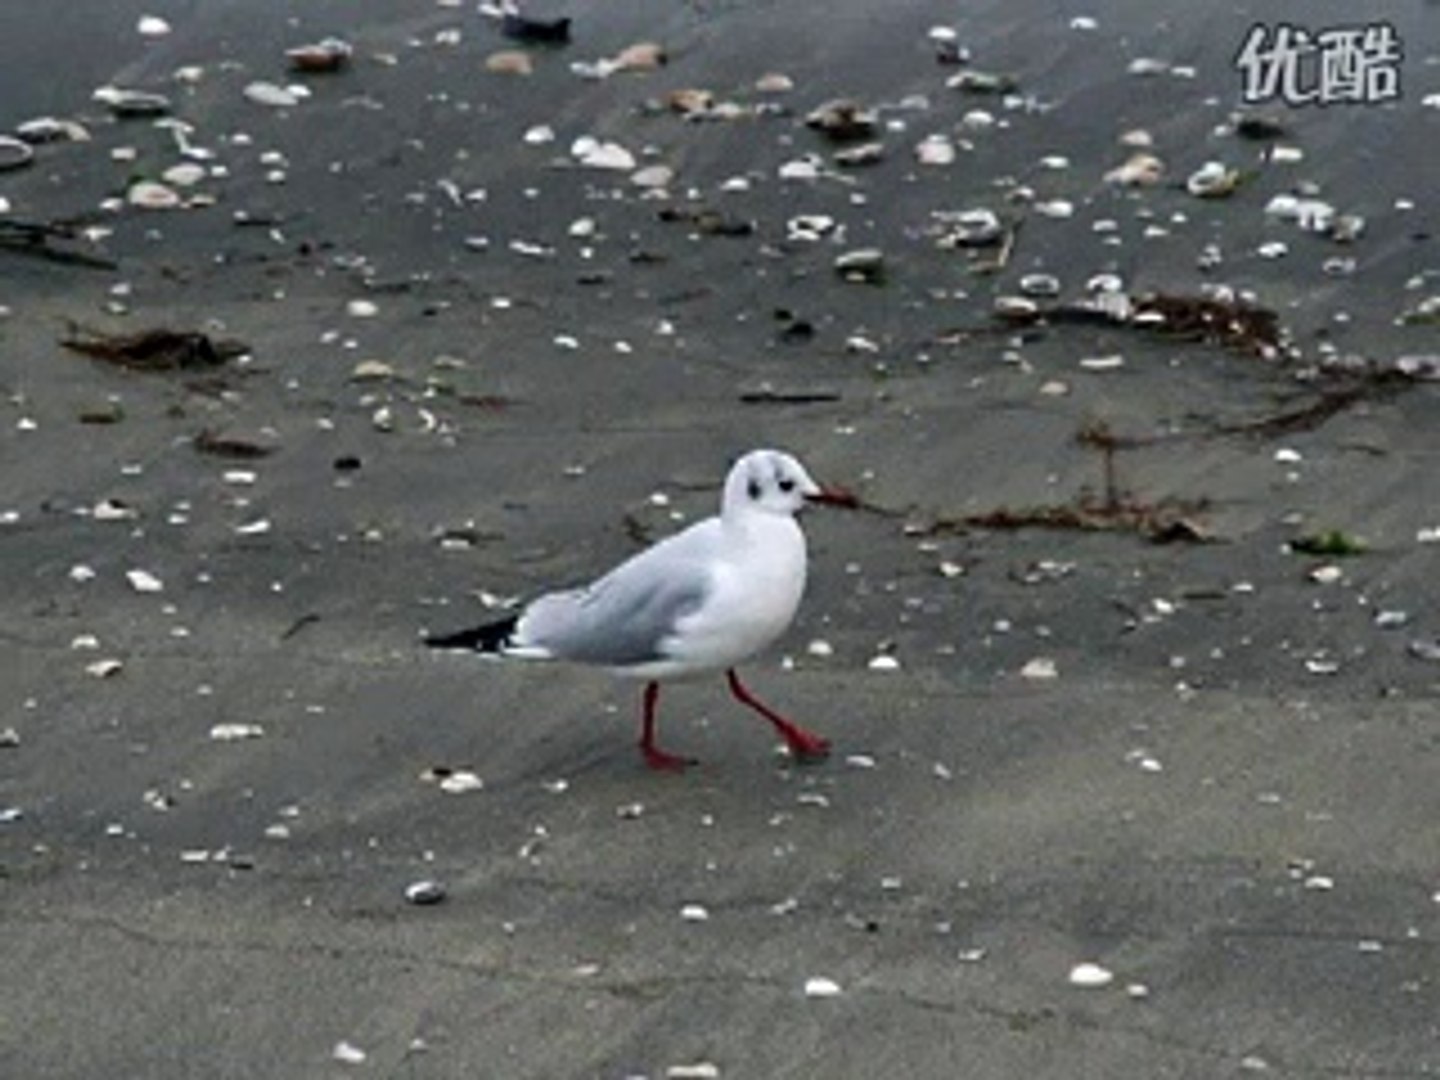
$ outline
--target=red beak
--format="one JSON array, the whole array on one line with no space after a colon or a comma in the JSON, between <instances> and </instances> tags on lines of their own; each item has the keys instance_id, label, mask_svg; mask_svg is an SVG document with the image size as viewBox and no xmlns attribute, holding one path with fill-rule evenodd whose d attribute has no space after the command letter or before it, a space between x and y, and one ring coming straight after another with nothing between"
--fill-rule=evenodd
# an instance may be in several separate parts
<instances>
[{"instance_id":1,"label":"red beak","mask_svg":"<svg viewBox=\"0 0 1440 1080\"><path fill-rule=\"evenodd\" d=\"M854 509L860 505L859 499L854 493L842 488L822 485L818 493L806 496L806 502Z\"/></svg>"}]
</instances>

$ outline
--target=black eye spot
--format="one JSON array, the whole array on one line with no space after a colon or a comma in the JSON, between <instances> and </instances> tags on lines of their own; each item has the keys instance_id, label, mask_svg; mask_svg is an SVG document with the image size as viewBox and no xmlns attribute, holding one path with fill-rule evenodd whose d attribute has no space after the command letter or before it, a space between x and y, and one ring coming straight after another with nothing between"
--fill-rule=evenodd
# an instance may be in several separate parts
<instances>
[{"instance_id":1,"label":"black eye spot","mask_svg":"<svg viewBox=\"0 0 1440 1080\"><path fill-rule=\"evenodd\" d=\"M789 477L779 479L777 487L783 492L788 493L794 490L796 483L794 479Z\"/></svg>"},{"instance_id":2,"label":"black eye spot","mask_svg":"<svg viewBox=\"0 0 1440 1080\"><path fill-rule=\"evenodd\" d=\"M748 496L753 500L758 500L762 492L761 486L758 481L752 479L748 482L747 489Z\"/></svg>"}]
</instances>

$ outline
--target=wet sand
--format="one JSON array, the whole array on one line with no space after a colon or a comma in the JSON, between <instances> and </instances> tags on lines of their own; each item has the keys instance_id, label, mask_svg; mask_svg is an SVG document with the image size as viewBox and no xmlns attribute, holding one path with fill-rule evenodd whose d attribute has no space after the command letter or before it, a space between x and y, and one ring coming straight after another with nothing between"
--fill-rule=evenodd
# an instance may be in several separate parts
<instances>
[{"instance_id":1,"label":"wet sand","mask_svg":"<svg viewBox=\"0 0 1440 1080\"><path fill-rule=\"evenodd\" d=\"M1416 3L1379 11L1405 42L1404 96L1394 105L1284 109L1279 140L1243 141L1227 127L1240 84L1231 60L1253 22L1353 23L1348 8L1010 5L616 4L577 16L571 45L536 52L531 77L486 73L485 57L514 45L477 12L425 3L152 4L21 2L0 14L0 131L47 112L83 121L92 140L38 147L35 165L0 175L9 221L102 231L51 242L61 261L0 247L0 551L4 564L0 777L0 1073L6 1076L1008 1077L1426 1076L1438 1071L1436 755L1434 384L1385 376L1401 358L1434 355L1434 326L1403 320L1434 293L1434 10ZM818 478L856 489L867 509L810 514L811 588L783 647L745 669L756 692L835 742L829 763L792 768L717 678L666 692L663 740L703 763L683 777L648 774L634 749L636 689L589 671L479 663L423 651L420 633L483 618L485 602L578 580L714 507L728 461L765 443L795 451ZM1070 319L1003 327L992 310L1030 274L1054 274L1069 306L1103 273L1136 295L1230 285L1286 328L1282 353ZM99 207L180 161L171 134L90 101L103 83L166 93L222 169L186 191L214 203L163 212ZM207 370L133 372L61 348L71 322L112 334L165 326L244 341L247 356ZM986 529L981 517L1105 503L1103 454L1076 437L1100 424L1115 437L1113 505L1158 509L1207 542L1159 542L1133 529ZM288 110L245 101L252 80L287 82L282 50L330 34L352 41L354 61ZM845 170L803 115L840 94L878 108L883 161ZM1366 226L1348 245L1266 216L1267 202L1302 185ZM570 144L588 133L676 171L663 195L575 162ZM974 69L1014 77L1014 99L949 90L928 30L953 25ZM942 212L991 208L1014 233L1009 252L942 249ZM1106 184L1129 129L1150 131L1165 178L1139 190ZM670 52L662 70L585 81L568 69L650 38ZM696 122L663 107L668 92L693 86L759 114ZM1244 173L1230 199L1195 199L1185 178L1212 159ZM868 246L884 253L882 283L842 281L835 257ZM1334 531L1365 542L1358 555L1296 553L1293 541ZM913 147L933 132L962 142L953 165L918 165ZM828 215L836 229L809 243L786 227L797 214ZM447 795L434 770L473 770L483 789ZM821 178L783 182L779 168L817 153ZM173 32L148 43L134 31L142 12L169 18ZM407 885L442 882L442 904L407 904ZM1104 987L1071 984L1082 962L1114 974ZM767 71L795 80L786 94L753 89ZM1275 142L1304 152L1298 163L1266 161Z\"/></svg>"}]
</instances>

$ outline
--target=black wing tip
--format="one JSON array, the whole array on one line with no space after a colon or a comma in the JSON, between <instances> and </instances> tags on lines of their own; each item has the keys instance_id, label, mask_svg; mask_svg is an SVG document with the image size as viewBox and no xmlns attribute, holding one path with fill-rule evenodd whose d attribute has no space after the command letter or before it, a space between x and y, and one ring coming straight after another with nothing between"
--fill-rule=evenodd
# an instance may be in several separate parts
<instances>
[{"instance_id":1,"label":"black wing tip","mask_svg":"<svg viewBox=\"0 0 1440 1080\"><path fill-rule=\"evenodd\" d=\"M510 643L510 638L518 622L519 616L515 615L488 624L447 633L426 635L423 642L429 648L474 651L485 653L499 653Z\"/></svg>"}]
</instances>

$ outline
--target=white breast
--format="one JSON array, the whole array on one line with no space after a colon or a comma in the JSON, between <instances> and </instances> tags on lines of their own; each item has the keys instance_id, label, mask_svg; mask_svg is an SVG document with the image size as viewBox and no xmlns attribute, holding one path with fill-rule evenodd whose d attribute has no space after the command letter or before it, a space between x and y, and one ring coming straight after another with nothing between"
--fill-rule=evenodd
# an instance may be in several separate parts
<instances>
[{"instance_id":1,"label":"white breast","mask_svg":"<svg viewBox=\"0 0 1440 1080\"><path fill-rule=\"evenodd\" d=\"M682 671L713 670L732 666L768 647L791 625L805 587L807 563L805 537L793 517L756 513L736 522L726 522L726 556L716 561L712 574L712 591L702 607L682 621L668 649Z\"/></svg>"}]
</instances>

